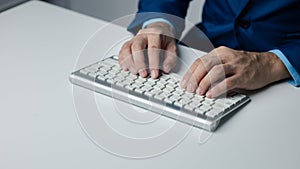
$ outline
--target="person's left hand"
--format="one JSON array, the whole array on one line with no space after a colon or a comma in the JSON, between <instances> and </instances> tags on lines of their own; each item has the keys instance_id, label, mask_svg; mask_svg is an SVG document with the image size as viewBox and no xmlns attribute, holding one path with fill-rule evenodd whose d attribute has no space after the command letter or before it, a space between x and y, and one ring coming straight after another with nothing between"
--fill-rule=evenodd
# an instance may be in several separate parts
<instances>
[{"instance_id":1,"label":"person's left hand","mask_svg":"<svg viewBox=\"0 0 300 169\"><path fill-rule=\"evenodd\" d=\"M188 92L195 92L201 95L207 94L205 95L210 98L219 96L234 89L242 89L251 90L263 87L270 83L290 77L290 75L282 62L275 54L268 52L261 52L263 53L241 51L235 50L223 46L218 48L217 48L202 57L197 59L186 73L181 82L181 87L187 89Z\"/></svg>"}]
</instances>

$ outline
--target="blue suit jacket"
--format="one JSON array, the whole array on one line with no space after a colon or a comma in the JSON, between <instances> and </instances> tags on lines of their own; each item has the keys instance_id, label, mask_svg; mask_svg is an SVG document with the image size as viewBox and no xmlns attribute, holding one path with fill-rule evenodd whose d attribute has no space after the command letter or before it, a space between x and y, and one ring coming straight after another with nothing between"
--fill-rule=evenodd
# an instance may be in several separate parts
<instances>
[{"instance_id":1,"label":"blue suit jacket","mask_svg":"<svg viewBox=\"0 0 300 169\"><path fill-rule=\"evenodd\" d=\"M235 49L250 51L260 52L278 49L284 54L296 71L300 74L300 0L207 0L205 3L202 16L202 23L197 24L197 27L201 29L211 41L215 47L223 45ZM156 12L169 14L184 18L186 15L190 0L140 0L138 13L151 12ZM135 32L140 29L142 24L146 21L152 18L163 18L168 20L174 25L177 32L181 32L184 28L184 22L175 19L163 14L153 13L149 13L145 15L137 15L135 19L128 28L129 31ZM193 35L193 37L197 37L197 35Z\"/></svg>"}]
</instances>

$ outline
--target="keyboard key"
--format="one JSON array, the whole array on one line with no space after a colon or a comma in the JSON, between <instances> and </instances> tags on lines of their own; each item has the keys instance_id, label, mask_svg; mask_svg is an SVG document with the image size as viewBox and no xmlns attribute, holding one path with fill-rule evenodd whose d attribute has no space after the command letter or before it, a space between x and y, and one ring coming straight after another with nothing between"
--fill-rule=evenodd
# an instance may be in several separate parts
<instances>
[{"instance_id":1,"label":"keyboard key","mask_svg":"<svg viewBox=\"0 0 300 169\"><path fill-rule=\"evenodd\" d=\"M210 110L204 115L208 116L206 117L215 118L222 114L223 110L222 109L214 108Z\"/></svg>"},{"instance_id":2,"label":"keyboard key","mask_svg":"<svg viewBox=\"0 0 300 169\"><path fill-rule=\"evenodd\" d=\"M121 71L118 75L121 76L125 77L129 75L130 72Z\"/></svg>"},{"instance_id":3,"label":"keyboard key","mask_svg":"<svg viewBox=\"0 0 300 169\"><path fill-rule=\"evenodd\" d=\"M81 69L79 72L83 74L88 75L89 71L86 69Z\"/></svg>"},{"instance_id":4,"label":"keyboard key","mask_svg":"<svg viewBox=\"0 0 300 169\"><path fill-rule=\"evenodd\" d=\"M178 80L173 79L175 78L171 78L166 81L171 84L175 84L178 83Z\"/></svg>"},{"instance_id":5,"label":"keyboard key","mask_svg":"<svg viewBox=\"0 0 300 169\"><path fill-rule=\"evenodd\" d=\"M122 82L120 81L126 80L122 77L115 77L113 80L117 82Z\"/></svg>"},{"instance_id":6,"label":"keyboard key","mask_svg":"<svg viewBox=\"0 0 300 169\"><path fill-rule=\"evenodd\" d=\"M197 107L201 106L202 104L199 102L195 102L194 100L190 103L188 104L196 108Z\"/></svg>"},{"instance_id":7,"label":"keyboard key","mask_svg":"<svg viewBox=\"0 0 300 169\"><path fill-rule=\"evenodd\" d=\"M107 78L106 77L102 75L98 75L97 78L98 79L101 81L105 81Z\"/></svg>"},{"instance_id":8,"label":"keyboard key","mask_svg":"<svg viewBox=\"0 0 300 169\"><path fill-rule=\"evenodd\" d=\"M204 96L201 96L197 94L195 94L193 100L196 101L200 102L204 101Z\"/></svg>"},{"instance_id":9,"label":"keyboard key","mask_svg":"<svg viewBox=\"0 0 300 169\"><path fill-rule=\"evenodd\" d=\"M113 79L109 78L107 78L106 81L111 84L115 84L114 83Z\"/></svg>"},{"instance_id":10,"label":"keyboard key","mask_svg":"<svg viewBox=\"0 0 300 169\"><path fill-rule=\"evenodd\" d=\"M184 104L180 101L175 101L174 105L179 107L182 108Z\"/></svg>"},{"instance_id":11,"label":"keyboard key","mask_svg":"<svg viewBox=\"0 0 300 169\"><path fill-rule=\"evenodd\" d=\"M170 79L170 77L166 75L163 75L159 78L162 79L166 81L169 79Z\"/></svg>"},{"instance_id":12,"label":"keyboard key","mask_svg":"<svg viewBox=\"0 0 300 169\"><path fill-rule=\"evenodd\" d=\"M99 74L104 76L105 75L109 73L103 70L99 70L98 73Z\"/></svg>"},{"instance_id":13,"label":"keyboard key","mask_svg":"<svg viewBox=\"0 0 300 169\"><path fill-rule=\"evenodd\" d=\"M116 77L112 74L107 74L104 76L110 79L114 79L112 78Z\"/></svg>"},{"instance_id":14,"label":"keyboard key","mask_svg":"<svg viewBox=\"0 0 300 169\"><path fill-rule=\"evenodd\" d=\"M134 80L138 78L138 76L136 75L134 75L130 73L126 78L130 80Z\"/></svg>"},{"instance_id":15,"label":"keyboard key","mask_svg":"<svg viewBox=\"0 0 300 169\"><path fill-rule=\"evenodd\" d=\"M184 94L184 92L181 92L177 90L176 90L172 93L175 95L176 95L180 96Z\"/></svg>"},{"instance_id":16,"label":"keyboard key","mask_svg":"<svg viewBox=\"0 0 300 169\"><path fill-rule=\"evenodd\" d=\"M141 89L141 90L146 91L150 91L152 89L146 86L143 86Z\"/></svg>"},{"instance_id":17,"label":"keyboard key","mask_svg":"<svg viewBox=\"0 0 300 169\"><path fill-rule=\"evenodd\" d=\"M161 95L155 95L154 98L162 101L165 97L164 97Z\"/></svg>"},{"instance_id":18,"label":"keyboard key","mask_svg":"<svg viewBox=\"0 0 300 169\"><path fill-rule=\"evenodd\" d=\"M145 95L149 97L152 97L156 94L150 91L146 91L145 94Z\"/></svg>"},{"instance_id":19,"label":"keyboard key","mask_svg":"<svg viewBox=\"0 0 300 169\"><path fill-rule=\"evenodd\" d=\"M115 70L119 72L123 70L118 66L117 67L116 65L112 67L112 70Z\"/></svg>"},{"instance_id":20,"label":"keyboard key","mask_svg":"<svg viewBox=\"0 0 300 169\"><path fill-rule=\"evenodd\" d=\"M202 103L206 105L209 105L210 106L214 104L214 101L211 99L205 98L203 102Z\"/></svg>"},{"instance_id":21,"label":"keyboard key","mask_svg":"<svg viewBox=\"0 0 300 169\"><path fill-rule=\"evenodd\" d=\"M181 96L189 99L190 99L194 97L194 94L192 93L186 93L188 92L185 93Z\"/></svg>"},{"instance_id":22,"label":"keyboard key","mask_svg":"<svg viewBox=\"0 0 300 169\"><path fill-rule=\"evenodd\" d=\"M200 106L200 109L205 112L209 111L211 108L212 107L204 104Z\"/></svg>"},{"instance_id":23,"label":"keyboard key","mask_svg":"<svg viewBox=\"0 0 300 169\"><path fill-rule=\"evenodd\" d=\"M166 103L173 104L175 101L169 98L165 98L164 100Z\"/></svg>"},{"instance_id":24,"label":"keyboard key","mask_svg":"<svg viewBox=\"0 0 300 169\"><path fill-rule=\"evenodd\" d=\"M181 98L183 99L178 100L184 104L187 104L191 102L191 100L186 98Z\"/></svg>"},{"instance_id":25,"label":"keyboard key","mask_svg":"<svg viewBox=\"0 0 300 169\"><path fill-rule=\"evenodd\" d=\"M137 87L134 87L131 85L126 85L125 88L132 91Z\"/></svg>"},{"instance_id":26,"label":"keyboard key","mask_svg":"<svg viewBox=\"0 0 300 169\"><path fill-rule=\"evenodd\" d=\"M175 95L172 95L169 99L175 101L177 101L181 98Z\"/></svg>"},{"instance_id":27,"label":"keyboard key","mask_svg":"<svg viewBox=\"0 0 300 169\"><path fill-rule=\"evenodd\" d=\"M163 90L161 94L159 95L162 95L167 98L169 98L172 94L169 92Z\"/></svg>"},{"instance_id":28,"label":"keyboard key","mask_svg":"<svg viewBox=\"0 0 300 169\"><path fill-rule=\"evenodd\" d=\"M134 91L138 93L143 94L145 91L139 88L135 88Z\"/></svg>"},{"instance_id":29,"label":"keyboard key","mask_svg":"<svg viewBox=\"0 0 300 169\"><path fill-rule=\"evenodd\" d=\"M88 75L89 76L95 79L97 77L97 73L91 72L89 72Z\"/></svg>"},{"instance_id":30,"label":"keyboard key","mask_svg":"<svg viewBox=\"0 0 300 169\"><path fill-rule=\"evenodd\" d=\"M136 88L139 88L143 86L143 84L135 83L133 83L132 86Z\"/></svg>"},{"instance_id":31,"label":"keyboard key","mask_svg":"<svg viewBox=\"0 0 300 169\"><path fill-rule=\"evenodd\" d=\"M196 108L190 105L184 105L184 108L189 111L192 111Z\"/></svg>"},{"instance_id":32,"label":"keyboard key","mask_svg":"<svg viewBox=\"0 0 300 169\"><path fill-rule=\"evenodd\" d=\"M172 93L174 90L174 89L169 87L165 87L164 90L165 91L170 92L168 93Z\"/></svg>"},{"instance_id":33,"label":"keyboard key","mask_svg":"<svg viewBox=\"0 0 300 169\"><path fill-rule=\"evenodd\" d=\"M165 86L163 85L157 84L153 86L153 88L161 90L165 88Z\"/></svg>"},{"instance_id":34,"label":"keyboard key","mask_svg":"<svg viewBox=\"0 0 300 169\"><path fill-rule=\"evenodd\" d=\"M205 113L205 111L204 110L200 108L196 108L194 111L198 114L204 115Z\"/></svg>"},{"instance_id":35,"label":"keyboard key","mask_svg":"<svg viewBox=\"0 0 300 169\"><path fill-rule=\"evenodd\" d=\"M104 66L100 69L106 71L112 70L111 69L111 68L106 66Z\"/></svg>"},{"instance_id":36,"label":"keyboard key","mask_svg":"<svg viewBox=\"0 0 300 169\"><path fill-rule=\"evenodd\" d=\"M138 83L141 83L142 84L146 82L148 80L145 78L140 78L140 77L134 80L134 81Z\"/></svg>"}]
</instances>

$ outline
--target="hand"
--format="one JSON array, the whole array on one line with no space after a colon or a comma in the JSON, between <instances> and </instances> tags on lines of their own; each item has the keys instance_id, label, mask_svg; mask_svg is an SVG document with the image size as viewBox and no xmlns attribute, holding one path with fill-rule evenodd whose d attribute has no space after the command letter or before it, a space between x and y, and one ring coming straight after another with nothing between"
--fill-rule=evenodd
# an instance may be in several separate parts
<instances>
[{"instance_id":1,"label":"hand","mask_svg":"<svg viewBox=\"0 0 300 169\"><path fill-rule=\"evenodd\" d=\"M151 78L156 78L159 76L160 56L161 49L166 50L164 58L162 65L162 69L165 73L169 73L174 66L175 66L177 57L176 56L177 52L177 48L173 33L172 28L168 24L159 22L148 25L146 29L141 29L137 34L137 35L123 45L119 53L119 63L123 70L130 70L130 72L134 74L138 74L142 77L146 77L148 73L147 72L144 53L144 51L148 46L148 55L149 67L151 74Z\"/></svg>"},{"instance_id":2,"label":"hand","mask_svg":"<svg viewBox=\"0 0 300 169\"><path fill-rule=\"evenodd\" d=\"M197 59L186 73L181 83L181 87L186 88L188 92L195 92L201 95L207 94L205 95L210 98L219 96L234 89L239 89L254 90L265 86L270 83L290 77L290 75L282 62L275 54L268 52L259 53L234 50L226 47L219 47L202 57Z\"/></svg>"}]
</instances>

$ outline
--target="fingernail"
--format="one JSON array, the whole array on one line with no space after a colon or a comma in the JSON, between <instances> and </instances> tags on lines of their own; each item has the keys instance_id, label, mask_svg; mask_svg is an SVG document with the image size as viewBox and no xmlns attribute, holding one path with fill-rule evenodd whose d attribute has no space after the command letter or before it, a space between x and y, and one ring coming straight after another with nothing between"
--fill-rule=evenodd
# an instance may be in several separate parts
<instances>
[{"instance_id":1,"label":"fingernail","mask_svg":"<svg viewBox=\"0 0 300 169\"><path fill-rule=\"evenodd\" d=\"M211 98L212 98L212 93L213 92L209 91L206 93L206 97Z\"/></svg>"},{"instance_id":2,"label":"fingernail","mask_svg":"<svg viewBox=\"0 0 300 169\"><path fill-rule=\"evenodd\" d=\"M181 82L181 87L184 88L186 87L186 84L187 82L184 78Z\"/></svg>"},{"instance_id":3,"label":"fingernail","mask_svg":"<svg viewBox=\"0 0 300 169\"><path fill-rule=\"evenodd\" d=\"M201 95L201 90L199 86L196 91L197 94L200 95Z\"/></svg>"},{"instance_id":4,"label":"fingernail","mask_svg":"<svg viewBox=\"0 0 300 169\"><path fill-rule=\"evenodd\" d=\"M189 92L194 92L195 88L195 87L194 83L189 83L187 89Z\"/></svg>"},{"instance_id":5,"label":"fingernail","mask_svg":"<svg viewBox=\"0 0 300 169\"><path fill-rule=\"evenodd\" d=\"M171 71L171 67L168 63L165 67L165 72L168 73Z\"/></svg>"},{"instance_id":6,"label":"fingernail","mask_svg":"<svg viewBox=\"0 0 300 169\"><path fill-rule=\"evenodd\" d=\"M151 76L152 78L156 78L158 74L157 71L158 70L151 70Z\"/></svg>"},{"instance_id":7,"label":"fingernail","mask_svg":"<svg viewBox=\"0 0 300 169\"><path fill-rule=\"evenodd\" d=\"M143 77L145 77L147 75L146 71L141 69L140 71L139 69L139 75Z\"/></svg>"}]
</instances>

